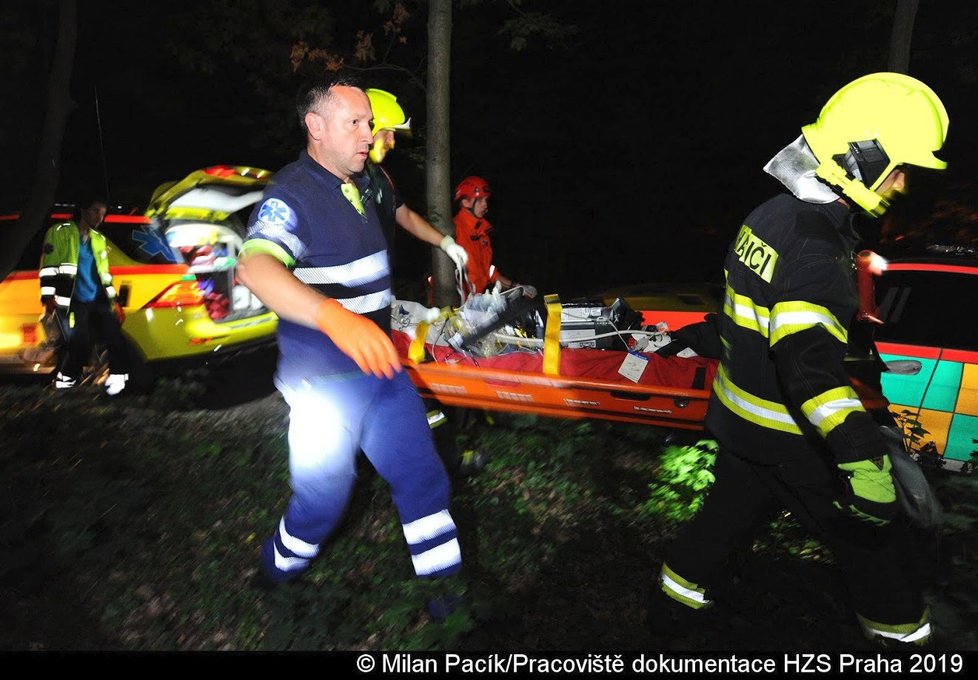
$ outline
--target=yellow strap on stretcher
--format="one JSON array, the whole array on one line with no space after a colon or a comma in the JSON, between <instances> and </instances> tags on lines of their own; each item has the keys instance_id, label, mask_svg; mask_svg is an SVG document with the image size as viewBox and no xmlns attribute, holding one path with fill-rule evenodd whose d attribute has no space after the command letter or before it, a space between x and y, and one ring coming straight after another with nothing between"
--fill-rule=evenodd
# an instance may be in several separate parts
<instances>
[{"instance_id":1,"label":"yellow strap on stretcher","mask_svg":"<svg viewBox=\"0 0 978 680\"><path fill-rule=\"evenodd\" d=\"M545 296L544 300L547 308L547 321L544 342L543 373L550 375L558 375L560 366L560 330L562 310L558 295L553 294Z\"/></svg>"},{"instance_id":2,"label":"yellow strap on stretcher","mask_svg":"<svg viewBox=\"0 0 978 680\"><path fill-rule=\"evenodd\" d=\"M408 358L415 363L422 363L425 357L425 341L427 337L429 327L429 323L421 321L417 324L415 332L415 338L410 342L408 353Z\"/></svg>"}]
</instances>

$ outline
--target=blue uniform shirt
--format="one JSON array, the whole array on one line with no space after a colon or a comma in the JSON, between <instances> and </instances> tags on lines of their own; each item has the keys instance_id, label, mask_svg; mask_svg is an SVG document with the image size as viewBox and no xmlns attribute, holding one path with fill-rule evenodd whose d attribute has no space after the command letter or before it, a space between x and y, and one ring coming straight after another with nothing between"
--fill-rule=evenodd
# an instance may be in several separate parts
<instances>
[{"instance_id":1,"label":"blue uniform shirt","mask_svg":"<svg viewBox=\"0 0 978 680\"><path fill-rule=\"evenodd\" d=\"M253 211L244 250L262 251L277 256L300 280L339 302L347 309L369 318L386 332L390 332L391 276L386 242L374 201L364 201L364 214L359 213L341 191L342 181L302 151L298 159L277 172L266 188L262 201ZM306 378L361 373L355 362L347 356L322 332L280 318L278 328L279 363L277 378L288 385ZM358 177L355 181L362 195L366 188L366 178Z\"/></svg>"}]
</instances>

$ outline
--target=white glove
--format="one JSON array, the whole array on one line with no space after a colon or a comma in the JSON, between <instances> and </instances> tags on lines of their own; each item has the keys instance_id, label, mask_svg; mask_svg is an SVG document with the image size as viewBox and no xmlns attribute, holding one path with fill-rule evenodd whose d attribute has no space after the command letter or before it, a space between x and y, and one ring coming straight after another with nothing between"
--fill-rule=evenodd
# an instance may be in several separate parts
<instances>
[{"instance_id":1,"label":"white glove","mask_svg":"<svg viewBox=\"0 0 978 680\"><path fill-rule=\"evenodd\" d=\"M530 298L535 298L537 295L537 289L531 285L527 284L520 284L516 283L513 287L517 287L522 288L523 296Z\"/></svg>"},{"instance_id":2,"label":"white glove","mask_svg":"<svg viewBox=\"0 0 978 680\"><path fill-rule=\"evenodd\" d=\"M443 251L448 255L458 269L462 269L466 266L468 259L468 255L464 248L458 245L452 236L446 235L442 240L439 247Z\"/></svg>"}]
</instances>

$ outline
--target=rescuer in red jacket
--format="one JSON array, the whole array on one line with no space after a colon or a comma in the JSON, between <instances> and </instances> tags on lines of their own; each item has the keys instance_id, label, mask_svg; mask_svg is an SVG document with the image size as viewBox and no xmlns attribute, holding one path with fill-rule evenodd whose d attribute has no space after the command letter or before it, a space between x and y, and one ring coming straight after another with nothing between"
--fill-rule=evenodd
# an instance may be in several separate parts
<instances>
[{"instance_id":1,"label":"rescuer in red jacket","mask_svg":"<svg viewBox=\"0 0 978 680\"><path fill-rule=\"evenodd\" d=\"M493 227L485 217L488 211L488 200L491 195L490 186L484 178L469 175L458 184L454 197L457 207L454 221L456 233L455 240L468 254L467 272L472 285L472 290L465 293L481 293L492 288L498 281L503 291L520 286L526 297L536 297L537 291L533 286L517 283L502 274L493 264L493 251L489 234Z\"/></svg>"}]
</instances>

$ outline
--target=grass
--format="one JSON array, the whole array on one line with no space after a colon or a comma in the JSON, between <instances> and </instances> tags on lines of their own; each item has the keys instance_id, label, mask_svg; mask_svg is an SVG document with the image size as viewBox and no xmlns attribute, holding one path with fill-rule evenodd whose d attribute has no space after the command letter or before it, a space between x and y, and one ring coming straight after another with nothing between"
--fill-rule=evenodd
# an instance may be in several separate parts
<instances>
[{"instance_id":1,"label":"grass","mask_svg":"<svg viewBox=\"0 0 978 680\"><path fill-rule=\"evenodd\" d=\"M665 511L693 502L701 486L709 471L678 463L662 453L673 433L643 426L505 415L475 416L459 442L488 454L491 462L479 475L456 478L453 509L466 561L471 606L439 624L422 612L427 586L416 581L386 484L363 462L347 518L302 582L267 594L251 588L260 542L273 530L288 496L286 407L274 391L236 405L208 406L200 376L162 382L152 395L109 400L88 386L61 395L39 385L0 386L0 484L0 650L236 651L429 650L865 649L828 552L784 516L756 541L738 586L744 601L729 614L684 637L662 638L645 627L646 605L663 554L686 517ZM941 537L923 540L919 567L941 636L936 644L947 649L978 650L978 552L976 479L928 470L948 513Z\"/></svg>"}]
</instances>

